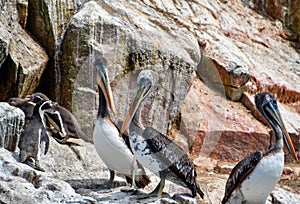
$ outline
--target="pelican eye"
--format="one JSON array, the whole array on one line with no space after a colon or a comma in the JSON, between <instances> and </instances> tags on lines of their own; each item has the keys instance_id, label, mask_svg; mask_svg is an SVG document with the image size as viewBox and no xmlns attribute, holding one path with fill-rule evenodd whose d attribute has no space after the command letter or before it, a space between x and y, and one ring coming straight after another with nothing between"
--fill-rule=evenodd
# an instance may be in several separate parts
<instances>
[{"instance_id":1,"label":"pelican eye","mask_svg":"<svg viewBox=\"0 0 300 204\"><path fill-rule=\"evenodd\" d=\"M274 108L277 109L278 109L278 106L276 100L274 100L271 102Z\"/></svg>"}]
</instances>

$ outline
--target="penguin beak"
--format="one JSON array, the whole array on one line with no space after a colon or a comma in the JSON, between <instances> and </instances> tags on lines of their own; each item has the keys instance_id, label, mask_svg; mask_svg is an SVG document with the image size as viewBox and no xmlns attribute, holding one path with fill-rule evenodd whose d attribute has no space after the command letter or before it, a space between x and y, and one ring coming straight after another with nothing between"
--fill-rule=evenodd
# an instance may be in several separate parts
<instances>
[{"instance_id":1,"label":"penguin beak","mask_svg":"<svg viewBox=\"0 0 300 204\"><path fill-rule=\"evenodd\" d=\"M148 86L138 86L135 92L131 101L131 106L130 104L129 110L127 114L126 118L123 123L122 127L120 131L120 137L121 137L128 127L133 118L133 117L135 114L145 95L150 88L150 85L146 85Z\"/></svg>"},{"instance_id":2,"label":"penguin beak","mask_svg":"<svg viewBox=\"0 0 300 204\"><path fill-rule=\"evenodd\" d=\"M100 72L100 77L98 74L97 78L97 82L100 87L111 110L114 115L116 115L115 107L112 94L111 88L109 80L107 73Z\"/></svg>"},{"instance_id":3,"label":"penguin beak","mask_svg":"<svg viewBox=\"0 0 300 204\"><path fill-rule=\"evenodd\" d=\"M32 101L33 98L32 95L26 95L24 99L24 100L28 101Z\"/></svg>"},{"instance_id":4,"label":"penguin beak","mask_svg":"<svg viewBox=\"0 0 300 204\"><path fill-rule=\"evenodd\" d=\"M289 151L292 155L295 161L298 163L298 158L294 147L290 136L284 124L280 113L278 107L274 107L271 102L270 104L266 106L266 110L271 117L272 118L274 119L279 126L283 134L283 138L286 145Z\"/></svg>"}]
</instances>

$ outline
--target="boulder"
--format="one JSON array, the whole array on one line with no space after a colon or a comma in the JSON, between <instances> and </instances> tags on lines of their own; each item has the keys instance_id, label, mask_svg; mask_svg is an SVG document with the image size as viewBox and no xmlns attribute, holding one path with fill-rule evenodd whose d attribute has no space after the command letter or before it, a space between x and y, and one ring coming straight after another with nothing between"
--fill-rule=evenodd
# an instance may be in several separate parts
<instances>
[{"instance_id":1,"label":"boulder","mask_svg":"<svg viewBox=\"0 0 300 204\"><path fill-rule=\"evenodd\" d=\"M208 156L215 159L223 161L238 161L257 149L266 150L270 144L270 138L268 130L264 125L256 120L249 111L246 110L241 104L227 100L224 96L217 94L211 89L206 86L203 82L196 78L183 104L181 111L181 119L179 131L186 136L188 143L188 147L191 151L193 158L200 160L196 162L201 164L201 159Z\"/></svg>"},{"instance_id":2,"label":"boulder","mask_svg":"<svg viewBox=\"0 0 300 204\"><path fill-rule=\"evenodd\" d=\"M81 1L74 1L76 0L69 1L63 0L58 2L56 1L35 0L31 0L28 5L28 18L27 22L26 27L29 31L38 41L46 50L49 55L53 57L55 53L57 45L58 45L57 41L61 42L60 41L68 23L73 14L75 13L79 5L81 5Z\"/></svg>"},{"instance_id":3,"label":"boulder","mask_svg":"<svg viewBox=\"0 0 300 204\"><path fill-rule=\"evenodd\" d=\"M289 191L285 189L281 188L277 188L271 193L272 203L280 204L291 203L298 203L300 199L300 195Z\"/></svg>"},{"instance_id":4,"label":"boulder","mask_svg":"<svg viewBox=\"0 0 300 204\"><path fill-rule=\"evenodd\" d=\"M14 23L9 27L5 27L9 34L6 38L9 43L9 47L7 56L5 60L2 64L0 71L0 100L6 100L11 97L19 96L22 97L33 92L37 86L48 61L48 57L42 48L26 33L18 23Z\"/></svg>"},{"instance_id":5,"label":"boulder","mask_svg":"<svg viewBox=\"0 0 300 204\"><path fill-rule=\"evenodd\" d=\"M24 203L54 203L69 202L92 203L88 201L93 201L93 198L86 198L76 193L74 189L66 182L62 180L57 179L48 177L45 173L39 172L33 169L27 165L18 162L18 156L17 152L9 152L3 148L0 148L0 164L1 168L0 175L1 180L0 184L0 188L2 192L6 192L0 194L0 201L3 203L9 203L13 202Z\"/></svg>"},{"instance_id":6,"label":"boulder","mask_svg":"<svg viewBox=\"0 0 300 204\"><path fill-rule=\"evenodd\" d=\"M61 72L61 81L59 85L60 93L60 103L70 109L74 109L74 113L78 118L82 118L87 113L98 108L95 101L96 75L93 64L95 58L101 55L105 56L108 60L110 65L109 70L109 75L112 82L114 96L118 114L116 117L116 121L124 119L130 99L136 83L136 79L140 69L151 69L157 72L157 82L155 91L146 106L144 121L158 129L165 134L169 126L169 121L173 119L178 113L179 109L194 76L193 71L200 56L200 52L198 48L196 39L188 32L183 28L178 28L179 33L169 32L170 28L166 28L161 26L157 26L158 23L173 26L169 18L155 19L156 24L153 23L156 11L150 7L144 7L141 5L135 5L142 10L133 9L135 7L125 7L121 9L117 4L107 5L104 3L98 3L91 1L86 3L72 18L66 31L61 46L61 64L60 68ZM94 120L90 120L87 129L92 129ZM137 20L135 16L141 16ZM88 104L82 103L88 100ZM77 98L82 95L84 98ZM141 29L136 29L138 25Z\"/></svg>"},{"instance_id":7,"label":"boulder","mask_svg":"<svg viewBox=\"0 0 300 204\"><path fill-rule=\"evenodd\" d=\"M4 148L11 151L15 151L18 145L18 144L23 127L25 119L25 115L21 109L11 106L7 103L3 102L0 102L0 147Z\"/></svg>"}]
</instances>

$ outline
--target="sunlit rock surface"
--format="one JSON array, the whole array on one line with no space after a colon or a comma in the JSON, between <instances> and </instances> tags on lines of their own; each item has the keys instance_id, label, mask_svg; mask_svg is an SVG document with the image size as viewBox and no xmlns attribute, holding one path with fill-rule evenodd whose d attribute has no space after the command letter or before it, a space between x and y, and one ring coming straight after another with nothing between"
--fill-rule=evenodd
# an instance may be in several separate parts
<instances>
[{"instance_id":1,"label":"sunlit rock surface","mask_svg":"<svg viewBox=\"0 0 300 204\"><path fill-rule=\"evenodd\" d=\"M299 194L291 193L290 191L280 188L278 189L276 189L271 193L272 203L280 204L291 203L291 204L299 202L300 198L300 196Z\"/></svg>"},{"instance_id":2,"label":"sunlit rock surface","mask_svg":"<svg viewBox=\"0 0 300 204\"><path fill-rule=\"evenodd\" d=\"M146 108L144 120L165 134L170 122L177 114L194 76L194 71L196 63L200 56L200 52L196 38L184 29L179 27L177 28L179 33L172 33L156 25L149 19L148 15L153 15L153 8L144 9L145 14L141 11L126 6L121 9L120 4L108 6L103 3L97 4L94 0L84 5L80 11L73 16L67 29L61 47L61 64L60 68L61 72L60 95L62 104L73 109L77 117L80 118L88 111L97 108L96 102L90 104L85 104L85 97L90 95L90 93L84 94L82 98L80 92L86 90L95 90L96 84L96 73L94 70L93 63L98 56L100 56L100 52L107 58L110 64L110 77L113 84L114 96L118 114L117 120L123 119L128 108L129 101L135 87L138 69L151 69L157 71L157 78L155 86L155 92L152 96ZM164 24L172 26L169 18L162 18ZM92 129L93 123L88 124L81 122L88 127L84 129ZM95 100L95 96L87 100L90 101ZM134 16L141 16L138 19ZM115 18L116 14L120 18ZM140 19L144 19L141 23ZM135 5L141 7L141 5Z\"/></svg>"},{"instance_id":3,"label":"sunlit rock surface","mask_svg":"<svg viewBox=\"0 0 300 204\"><path fill-rule=\"evenodd\" d=\"M0 102L0 147L3 147L11 151L15 151L18 145L18 144L23 127L25 119L25 114L18 108L11 106L7 103L3 102Z\"/></svg>"},{"instance_id":4,"label":"sunlit rock surface","mask_svg":"<svg viewBox=\"0 0 300 204\"><path fill-rule=\"evenodd\" d=\"M251 0L253 1L243 1L246 5L255 10L266 15L268 15L272 17L281 21L285 26L287 28L283 34L283 38L284 37L293 41L300 41L299 35L300 35L300 1L298 0L283 1L277 0L270 0L266 1L258 0L260 1L255 1Z\"/></svg>"},{"instance_id":5,"label":"sunlit rock surface","mask_svg":"<svg viewBox=\"0 0 300 204\"><path fill-rule=\"evenodd\" d=\"M62 180L57 179L53 177L49 177L46 173L42 173L35 170L25 164L18 162L18 156L17 152L10 152L4 149L5 148L0 148L0 167L1 165L0 176L1 179L0 184L0 188L3 193L0 194L0 199L1 203L28 203L32 204L39 203L54 203L69 202L74 203L78 202L85 203L90 203L88 202L84 202L85 198L75 192L75 191L69 184Z\"/></svg>"},{"instance_id":6,"label":"sunlit rock surface","mask_svg":"<svg viewBox=\"0 0 300 204\"><path fill-rule=\"evenodd\" d=\"M23 96L34 91L37 86L48 61L48 57L42 47L30 37L30 36L21 26L17 21L18 19L17 10L13 3L7 1L2 8L5 12L1 11L0 18L1 26L0 37L1 47L0 62L1 66L0 71L0 100L4 100L14 96ZM9 22L7 19L7 15L12 17Z\"/></svg>"},{"instance_id":7,"label":"sunlit rock surface","mask_svg":"<svg viewBox=\"0 0 300 204\"><path fill-rule=\"evenodd\" d=\"M54 55L56 50L57 42L61 40L63 34L66 28L66 26L73 14L77 11L78 7L82 4L80 0L67 0L57 1L35 0L31 0L28 6L28 22L26 26L30 33L32 33L43 46L47 51L50 55Z\"/></svg>"},{"instance_id":8,"label":"sunlit rock surface","mask_svg":"<svg viewBox=\"0 0 300 204\"><path fill-rule=\"evenodd\" d=\"M185 135L188 140L189 147L192 151L193 157L201 163L201 159L208 156L217 159L233 161L237 161L249 154L258 149L265 150L270 146L270 137L268 132L262 124L254 119L251 113L246 110L244 106L239 103L229 101L221 94L217 94L207 87L206 87L204 83L196 78L185 100L181 110L181 115L180 132Z\"/></svg>"}]
</instances>

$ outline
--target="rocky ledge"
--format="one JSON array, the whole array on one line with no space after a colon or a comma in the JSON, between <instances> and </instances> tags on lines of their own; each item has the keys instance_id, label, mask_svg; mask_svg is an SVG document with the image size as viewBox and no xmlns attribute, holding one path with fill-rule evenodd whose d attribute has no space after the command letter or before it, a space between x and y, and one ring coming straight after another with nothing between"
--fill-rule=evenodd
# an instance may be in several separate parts
<instances>
[{"instance_id":1,"label":"rocky ledge","mask_svg":"<svg viewBox=\"0 0 300 204\"><path fill-rule=\"evenodd\" d=\"M126 182L122 175L117 175L113 188L108 188L109 172L106 167L97 154L92 144L79 139L72 139L69 144L61 145L51 138L50 142L51 144L48 154L41 157L41 164L45 172L38 171L25 164L19 162L18 151L12 152L0 147L0 199L1 203L25 203L29 204L42 203L109 203L204 203L220 203L223 196L228 171L224 171L220 173L220 169L226 169L224 164L219 164L214 168L197 167L198 176L201 187L205 194L205 199L198 198L193 199L178 195L190 192L186 189L167 181L162 199L156 200L150 199L138 200L137 195L143 193L149 192L159 183L159 178L150 174L151 184L138 192L122 192L122 189L126 188ZM274 190L269 198L269 203L300 203L300 195L288 189L286 184L281 184ZM218 163L207 159L206 163ZM231 163L228 170L235 164ZM292 170L294 175L297 173Z\"/></svg>"}]
</instances>

